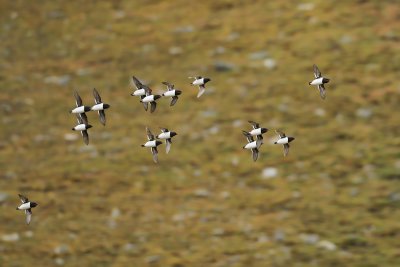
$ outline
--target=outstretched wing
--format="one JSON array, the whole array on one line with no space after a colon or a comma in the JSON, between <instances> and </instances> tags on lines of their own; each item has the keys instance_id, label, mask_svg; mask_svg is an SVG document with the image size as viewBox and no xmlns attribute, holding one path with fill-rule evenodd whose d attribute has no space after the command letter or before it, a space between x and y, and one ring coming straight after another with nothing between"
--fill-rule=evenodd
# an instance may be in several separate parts
<instances>
[{"instance_id":1,"label":"outstretched wing","mask_svg":"<svg viewBox=\"0 0 400 267\"><path fill-rule=\"evenodd\" d=\"M313 65L314 75L316 79L321 77L322 75L320 71L316 65L315 64Z\"/></svg>"},{"instance_id":2,"label":"outstretched wing","mask_svg":"<svg viewBox=\"0 0 400 267\"><path fill-rule=\"evenodd\" d=\"M102 110L98 111L98 112L101 124L102 123L105 127L106 121L105 111L103 110Z\"/></svg>"},{"instance_id":3,"label":"outstretched wing","mask_svg":"<svg viewBox=\"0 0 400 267\"><path fill-rule=\"evenodd\" d=\"M162 128L160 127L162 133L163 133L170 131L166 128Z\"/></svg>"},{"instance_id":4,"label":"outstretched wing","mask_svg":"<svg viewBox=\"0 0 400 267\"><path fill-rule=\"evenodd\" d=\"M176 103L178 99L178 96L173 96L171 102L170 101L170 106L174 106Z\"/></svg>"},{"instance_id":5,"label":"outstretched wing","mask_svg":"<svg viewBox=\"0 0 400 267\"><path fill-rule=\"evenodd\" d=\"M205 86L203 85L199 85L198 88L199 86L199 91L197 97L198 99L203 93L204 95L205 90Z\"/></svg>"},{"instance_id":6,"label":"outstretched wing","mask_svg":"<svg viewBox=\"0 0 400 267\"><path fill-rule=\"evenodd\" d=\"M163 82L161 83L167 86L167 90L169 91L174 89L174 84L172 84L167 82Z\"/></svg>"},{"instance_id":7,"label":"outstretched wing","mask_svg":"<svg viewBox=\"0 0 400 267\"><path fill-rule=\"evenodd\" d=\"M172 142L172 139L170 138L168 139L166 139L166 153L168 154L170 150Z\"/></svg>"},{"instance_id":8,"label":"outstretched wing","mask_svg":"<svg viewBox=\"0 0 400 267\"><path fill-rule=\"evenodd\" d=\"M150 112L153 113L155 111L157 104L154 100L153 102L150 102Z\"/></svg>"},{"instance_id":9,"label":"outstretched wing","mask_svg":"<svg viewBox=\"0 0 400 267\"><path fill-rule=\"evenodd\" d=\"M254 149L251 149L254 163L258 158L259 152L259 150L257 148L252 148Z\"/></svg>"},{"instance_id":10,"label":"outstretched wing","mask_svg":"<svg viewBox=\"0 0 400 267\"><path fill-rule=\"evenodd\" d=\"M21 194L18 194L19 197L22 203L26 203L29 202L28 198Z\"/></svg>"},{"instance_id":11,"label":"outstretched wing","mask_svg":"<svg viewBox=\"0 0 400 267\"><path fill-rule=\"evenodd\" d=\"M289 146L290 148L289 144L285 144L283 145L284 147L284 156L286 157L288 155L289 151Z\"/></svg>"},{"instance_id":12,"label":"outstretched wing","mask_svg":"<svg viewBox=\"0 0 400 267\"><path fill-rule=\"evenodd\" d=\"M76 114L76 116L78 124L83 124L83 121L81 116L79 115L81 114Z\"/></svg>"},{"instance_id":13,"label":"outstretched wing","mask_svg":"<svg viewBox=\"0 0 400 267\"><path fill-rule=\"evenodd\" d=\"M146 96L153 94L152 93L152 89L151 89L147 86L146 85L142 85L142 89L146 90L145 91Z\"/></svg>"},{"instance_id":14,"label":"outstretched wing","mask_svg":"<svg viewBox=\"0 0 400 267\"><path fill-rule=\"evenodd\" d=\"M29 226L29 224L31 220L32 213L31 209L27 209L28 210L25 210L26 218L26 222Z\"/></svg>"},{"instance_id":15,"label":"outstretched wing","mask_svg":"<svg viewBox=\"0 0 400 267\"><path fill-rule=\"evenodd\" d=\"M138 90L143 88L143 84L134 76L132 76L132 79L135 86Z\"/></svg>"},{"instance_id":16,"label":"outstretched wing","mask_svg":"<svg viewBox=\"0 0 400 267\"><path fill-rule=\"evenodd\" d=\"M155 139L154 136L151 131L147 126L146 129L147 137L149 141L153 141Z\"/></svg>"},{"instance_id":17,"label":"outstretched wing","mask_svg":"<svg viewBox=\"0 0 400 267\"><path fill-rule=\"evenodd\" d=\"M95 103L98 104L102 103L101 97L100 96L97 90L94 88L93 91L93 95L95 99Z\"/></svg>"},{"instance_id":18,"label":"outstretched wing","mask_svg":"<svg viewBox=\"0 0 400 267\"><path fill-rule=\"evenodd\" d=\"M251 134L243 130L242 132L243 134L247 139L248 143L250 143L254 141L253 137L250 135Z\"/></svg>"},{"instance_id":19,"label":"outstretched wing","mask_svg":"<svg viewBox=\"0 0 400 267\"><path fill-rule=\"evenodd\" d=\"M319 84L321 85L318 85L318 87L320 94L321 98L324 99L326 98L326 94L324 85L323 84Z\"/></svg>"},{"instance_id":20,"label":"outstretched wing","mask_svg":"<svg viewBox=\"0 0 400 267\"><path fill-rule=\"evenodd\" d=\"M253 129L255 129L260 128L260 127L259 123L252 121L247 121L251 124L252 124Z\"/></svg>"},{"instance_id":21,"label":"outstretched wing","mask_svg":"<svg viewBox=\"0 0 400 267\"><path fill-rule=\"evenodd\" d=\"M278 137L282 138L286 137L285 133L279 130L275 130L275 132L280 136Z\"/></svg>"},{"instance_id":22,"label":"outstretched wing","mask_svg":"<svg viewBox=\"0 0 400 267\"><path fill-rule=\"evenodd\" d=\"M151 151L153 156L153 161L156 163L158 163L158 152L157 147L151 147Z\"/></svg>"},{"instance_id":23,"label":"outstretched wing","mask_svg":"<svg viewBox=\"0 0 400 267\"><path fill-rule=\"evenodd\" d=\"M85 130L81 131L81 132L83 139L84 142L87 146L89 143L89 136L87 131Z\"/></svg>"},{"instance_id":24,"label":"outstretched wing","mask_svg":"<svg viewBox=\"0 0 400 267\"><path fill-rule=\"evenodd\" d=\"M81 114L77 114L79 115L81 119L83 124L88 125L88 119L86 114L84 113L79 113Z\"/></svg>"},{"instance_id":25,"label":"outstretched wing","mask_svg":"<svg viewBox=\"0 0 400 267\"><path fill-rule=\"evenodd\" d=\"M76 106L79 107L83 105L82 99L81 98L77 92L78 91L74 91L74 95L76 102Z\"/></svg>"}]
</instances>

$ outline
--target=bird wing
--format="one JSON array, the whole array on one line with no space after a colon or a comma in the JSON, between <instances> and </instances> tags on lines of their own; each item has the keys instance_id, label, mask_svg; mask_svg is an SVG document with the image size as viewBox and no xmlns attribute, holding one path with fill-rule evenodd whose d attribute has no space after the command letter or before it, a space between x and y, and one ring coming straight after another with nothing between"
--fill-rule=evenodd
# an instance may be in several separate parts
<instances>
[{"instance_id":1,"label":"bird wing","mask_svg":"<svg viewBox=\"0 0 400 267\"><path fill-rule=\"evenodd\" d=\"M262 141L263 139L262 135L257 135L256 137L258 141Z\"/></svg>"},{"instance_id":2,"label":"bird wing","mask_svg":"<svg viewBox=\"0 0 400 267\"><path fill-rule=\"evenodd\" d=\"M243 130L242 132L243 134L247 139L248 143L250 143L254 141L253 137L247 132Z\"/></svg>"},{"instance_id":3,"label":"bird wing","mask_svg":"<svg viewBox=\"0 0 400 267\"><path fill-rule=\"evenodd\" d=\"M199 91L197 97L198 99L205 91L205 87L206 86L202 85L197 86L199 87Z\"/></svg>"},{"instance_id":4,"label":"bird wing","mask_svg":"<svg viewBox=\"0 0 400 267\"><path fill-rule=\"evenodd\" d=\"M257 148L252 148L254 149L251 149L254 163L256 161L257 161L259 153L259 150Z\"/></svg>"},{"instance_id":5,"label":"bird wing","mask_svg":"<svg viewBox=\"0 0 400 267\"><path fill-rule=\"evenodd\" d=\"M89 143L89 136L87 131L85 130L81 131L81 132L83 139L84 142L87 146Z\"/></svg>"},{"instance_id":6,"label":"bird wing","mask_svg":"<svg viewBox=\"0 0 400 267\"><path fill-rule=\"evenodd\" d=\"M162 128L160 127L162 133L163 133L170 131L166 128Z\"/></svg>"},{"instance_id":7,"label":"bird wing","mask_svg":"<svg viewBox=\"0 0 400 267\"><path fill-rule=\"evenodd\" d=\"M95 99L95 103L98 104L102 103L101 97L100 96L97 90L94 88L93 91L93 95Z\"/></svg>"},{"instance_id":8,"label":"bird wing","mask_svg":"<svg viewBox=\"0 0 400 267\"><path fill-rule=\"evenodd\" d=\"M132 76L132 79L135 86L138 90L143 88L143 84L134 76Z\"/></svg>"},{"instance_id":9,"label":"bird wing","mask_svg":"<svg viewBox=\"0 0 400 267\"><path fill-rule=\"evenodd\" d=\"M28 198L21 194L18 194L18 195L20 199L23 204L29 202Z\"/></svg>"},{"instance_id":10,"label":"bird wing","mask_svg":"<svg viewBox=\"0 0 400 267\"><path fill-rule=\"evenodd\" d=\"M79 115L81 114L76 114L76 116L78 124L83 124L83 121L81 116Z\"/></svg>"},{"instance_id":11,"label":"bird wing","mask_svg":"<svg viewBox=\"0 0 400 267\"><path fill-rule=\"evenodd\" d=\"M82 113L78 114L81 118L83 124L88 125L88 119L86 114L85 113Z\"/></svg>"},{"instance_id":12,"label":"bird wing","mask_svg":"<svg viewBox=\"0 0 400 267\"><path fill-rule=\"evenodd\" d=\"M158 151L156 147L151 147L151 151L153 156L153 161L156 163L158 163Z\"/></svg>"},{"instance_id":13,"label":"bird wing","mask_svg":"<svg viewBox=\"0 0 400 267\"><path fill-rule=\"evenodd\" d=\"M146 96L153 94L152 93L152 89L151 89L147 86L146 85L142 85L142 89L144 89L146 94Z\"/></svg>"},{"instance_id":14,"label":"bird wing","mask_svg":"<svg viewBox=\"0 0 400 267\"><path fill-rule=\"evenodd\" d=\"M326 98L326 94L324 85L322 84L320 85L318 85L318 87L320 94L321 98L324 99Z\"/></svg>"},{"instance_id":15,"label":"bird wing","mask_svg":"<svg viewBox=\"0 0 400 267\"><path fill-rule=\"evenodd\" d=\"M167 90L169 91L174 89L174 84L172 84L167 82L163 82L161 83L167 86Z\"/></svg>"},{"instance_id":16,"label":"bird wing","mask_svg":"<svg viewBox=\"0 0 400 267\"><path fill-rule=\"evenodd\" d=\"M313 65L314 75L316 79L321 77L322 75L320 71L316 65L315 64Z\"/></svg>"},{"instance_id":17,"label":"bird wing","mask_svg":"<svg viewBox=\"0 0 400 267\"><path fill-rule=\"evenodd\" d=\"M29 226L30 220L31 222L32 213L31 209L27 209L28 210L25 210L26 218L26 222Z\"/></svg>"},{"instance_id":18,"label":"bird wing","mask_svg":"<svg viewBox=\"0 0 400 267\"><path fill-rule=\"evenodd\" d=\"M170 150L172 142L172 139L170 138L168 139L166 139L166 153L168 154Z\"/></svg>"},{"instance_id":19,"label":"bird wing","mask_svg":"<svg viewBox=\"0 0 400 267\"><path fill-rule=\"evenodd\" d=\"M280 136L278 137L282 138L286 137L285 133L279 130L275 130L275 132Z\"/></svg>"},{"instance_id":20,"label":"bird wing","mask_svg":"<svg viewBox=\"0 0 400 267\"><path fill-rule=\"evenodd\" d=\"M103 110L99 110L98 112L101 124L102 123L105 127L106 121L105 111Z\"/></svg>"},{"instance_id":21,"label":"bird wing","mask_svg":"<svg viewBox=\"0 0 400 267\"><path fill-rule=\"evenodd\" d=\"M289 146L290 148L289 144L285 144L283 145L284 147L284 156L286 157L288 155L289 151Z\"/></svg>"},{"instance_id":22,"label":"bird wing","mask_svg":"<svg viewBox=\"0 0 400 267\"><path fill-rule=\"evenodd\" d=\"M148 127L146 127L147 137L149 141L153 141L155 139L154 136L151 131Z\"/></svg>"},{"instance_id":23,"label":"bird wing","mask_svg":"<svg viewBox=\"0 0 400 267\"><path fill-rule=\"evenodd\" d=\"M153 113L155 111L157 104L154 100L153 102L150 102L150 112Z\"/></svg>"},{"instance_id":24,"label":"bird wing","mask_svg":"<svg viewBox=\"0 0 400 267\"><path fill-rule=\"evenodd\" d=\"M252 121L248 121L251 125L252 123L253 129L261 128L260 127L259 123Z\"/></svg>"},{"instance_id":25,"label":"bird wing","mask_svg":"<svg viewBox=\"0 0 400 267\"><path fill-rule=\"evenodd\" d=\"M79 107L83 105L82 99L81 98L77 92L78 91L74 91L74 95L76 102L76 106Z\"/></svg>"},{"instance_id":26,"label":"bird wing","mask_svg":"<svg viewBox=\"0 0 400 267\"><path fill-rule=\"evenodd\" d=\"M176 103L178 99L178 97L177 96L173 96L171 102L170 101L170 106L174 106Z\"/></svg>"}]
</instances>

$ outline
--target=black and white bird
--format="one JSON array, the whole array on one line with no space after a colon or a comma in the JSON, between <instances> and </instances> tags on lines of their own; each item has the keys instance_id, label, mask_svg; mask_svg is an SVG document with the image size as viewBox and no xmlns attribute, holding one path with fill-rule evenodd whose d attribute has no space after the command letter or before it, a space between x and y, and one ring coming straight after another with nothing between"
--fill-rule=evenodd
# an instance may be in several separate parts
<instances>
[{"instance_id":1,"label":"black and white bird","mask_svg":"<svg viewBox=\"0 0 400 267\"><path fill-rule=\"evenodd\" d=\"M161 82L168 87L166 92L161 95L167 97L172 97L172 99L170 103L170 106L174 106L178 99L179 94L180 95L181 95L182 91L174 88L174 84L171 84L167 82Z\"/></svg>"},{"instance_id":2,"label":"black and white bird","mask_svg":"<svg viewBox=\"0 0 400 267\"><path fill-rule=\"evenodd\" d=\"M26 223L29 224L31 220L32 214L32 210L30 210L38 205L38 204L34 202L29 201L28 198L20 194L18 194L19 197L22 203L21 205L16 208L16 210L24 210L26 215Z\"/></svg>"},{"instance_id":3,"label":"black and white bird","mask_svg":"<svg viewBox=\"0 0 400 267\"><path fill-rule=\"evenodd\" d=\"M161 134L157 135L156 138L159 139L165 139L166 143L166 153L168 154L170 150L172 142L172 137L176 136L178 134L175 132L170 131L166 128L160 128L161 130Z\"/></svg>"},{"instance_id":4,"label":"black and white bird","mask_svg":"<svg viewBox=\"0 0 400 267\"><path fill-rule=\"evenodd\" d=\"M93 126L91 125L89 125L88 122L86 115L85 114L76 114L78 125L77 125L71 129L75 131L80 131L83 138L84 143L87 145L89 144L89 136L87 130ZM85 115L85 116L81 116L84 115Z\"/></svg>"},{"instance_id":5,"label":"black and white bird","mask_svg":"<svg viewBox=\"0 0 400 267\"><path fill-rule=\"evenodd\" d=\"M132 80L134 85L136 88L136 89L132 94L131 92L131 96L139 96L143 105L145 110L147 111L148 109L148 102L144 102L142 101L146 96L151 95L152 91L149 87L143 84L134 76L132 76Z\"/></svg>"},{"instance_id":6,"label":"black and white bird","mask_svg":"<svg viewBox=\"0 0 400 267\"><path fill-rule=\"evenodd\" d=\"M275 130L275 132L279 135L279 139L273 144L282 144L284 147L284 156L286 157L288 155L289 151L289 143L296 139L293 137L287 137L283 132L279 130Z\"/></svg>"},{"instance_id":7,"label":"black and white bird","mask_svg":"<svg viewBox=\"0 0 400 267\"><path fill-rule=\"evenodd\" d=\"M195 80L191 83L191 85L195 85L199 87L199 91L197 97L198 99L205 91L205 84L210 81L211 81L211 79L202 77L201 76L198 76L194 77L188 77Z\"/></svg>"},{"instance_id":8,"label":"black and white bird","mask_svg":"<svg viewBox=\"0 0 400 267\"><path fill-rule=\"evenodd\" d=\"M106 122L105 109L107 109L111 106L109 104L103 103L99 94L97 90L94 87L93 92L93 93L95 101L95 105L91 107L91 110L94 111L98 111L100 121L105 127Z\"/></svg>"},{"instance_id":9,"label":"black and white bird","mask_svg":"<svg viewBox=\"0 0 400 267\"><path fill-rule=\"evenodd\" d=\"M254 140L253 136L248 132L244 131L242 131L244 136L247 138L248 144L247 144L242 148L245 149L250 149L252 153L253 161L256 161L258 158L259 153L259 149L262 144L262 140L256 139L258 140Z\"/></svg>"},{"instance_id":10,"label":"black and white bird","mask_svg":"<svg viewBox=\"0 0 400 267\"><path fill-rule=\"evenodd\" d=\"M266 133L269 130L266 128L262 128L259 123L252 121L248 121L252 126L253 128L254 129L249 132L251 136L257 136L255 137L259 140L263 140L262 134Z\"/></svg>"},{"instance_id":11,"label":"black and white bird","mask_svg":"<svg viewBox=\"0 0 400 267\"><path fill-rule=\"evenodd\" d=\"M155 110L157 105L156 100L162 97L159 95L153 95L151 89L147 87L146 89L145 87L146 95L142 98L141 98L140 102L142 102L146 111L147 111L147 104L150 103L150 111L152 114Z\"/></svg>"},{"instance_id":12,"label":"black and white bird","mask_svg":"<svg viewBox=\"0 0 400 267\"><path fill-rule=\"evenodd\" d=\"M74 95L76 102L76 108L72 109L70 112L70 113L79 114L85 114L85 112L87 112L91 110L92 109L88 106L84 106L81 98L77 92L78 91L74 91Z\"/></svg>"},{"instance_id":13,"label":"black and white bird","mask_svg":"<svg viewBox=\"0 0 400 267\"><path fill-rule=\"evenodd\" d=\"M157 146L161 144L162 144L162 142L155 139L155 138L151 131L147 126L146 128L147 135L148 141L144 144L140 146L145 147L150 147L153 157L153 161L156 163L158 163L158 153Z\"/></svg>"},{"instance_id":14,"label":"black and white bird","mask_svg":"<svg viewBox=\"0 0 400 267\"><path fill-rule=\"evenodd\" d=\"M318 89L320 93L321 98L324 99L326 98L326 94L324 84L328 83L330 80L330 79L323 77L320 71L316 65L314 63L313 67L315 79L310 82L309 81L309 85L317 85Z\"/></svg>"}]
</instances>

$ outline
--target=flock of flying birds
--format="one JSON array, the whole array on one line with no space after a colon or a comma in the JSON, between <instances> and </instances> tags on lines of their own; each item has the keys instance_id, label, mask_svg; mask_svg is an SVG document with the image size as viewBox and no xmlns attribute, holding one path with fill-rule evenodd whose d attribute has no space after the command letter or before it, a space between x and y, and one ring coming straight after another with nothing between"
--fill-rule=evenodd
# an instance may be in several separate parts
<instances>
[{"instance_id":1,"label":"flock of flying birds","mask_svg":"<svg viewBox=\"0 0 400 267\"><path fill-rule=\"evenodd\" d=\"M89 140L88 129L92 127L88 122L86 112L93 111L97 111L99 116L100 121L105 127L106 121L105 110L111 106L103 102L97 90L93 88L93 94L95 102L95 106L84 106L81 98L75 90L74 95L76 102L76 107L69 112L76 114L78 124L71 129L75 131L80 131L84 142L88 146ZM171 97L170 106L174 106L183 91L175 89L174 84L163 82L167 87L167 91L161 95L154 95L149 87L143 84L133 75L132 79L136 89L130 96L140 96L140 101L143 105L145 110L148 111L148 105L150 102L150 112L153 113L157 105L156 101L162 97ZM155 163L158 163L158 152L157 147L163 143L159 140L165 140L166 148L166 153L169 153L172 142L172 138L178 134L165 128L161 128L161 133L155 136L148 127L145 127L148 141L141 146L150 148ZM247 138L247 144L242 148L251 150L253 161L257 161L260 147L263 143L263 134L267 133L269 129L261 127L259 123L252 121L248 121L252 126L252 131L242 131L244 136ZM308 85L316 85L323 100L326 96L324 84L328 83L330 80L322 75L318 68L314 63L313 68L315 78ZM32 209L39 204L28 200L24 195L18 194L22 204L15 209L20 210L24 210L26 215L26 223L30 224L32 213ZM284 152L284 156L287 156L289 151L289 143L296 139L294 137L286 136L285 133L279 130L274 130L280 137L274 144L283 144ZM205 86L211 79L199 76L189 78L194 79L191 85L198 86L199 90L197 97L199 98L205 91Z\"/></svg>"}]
</instances>

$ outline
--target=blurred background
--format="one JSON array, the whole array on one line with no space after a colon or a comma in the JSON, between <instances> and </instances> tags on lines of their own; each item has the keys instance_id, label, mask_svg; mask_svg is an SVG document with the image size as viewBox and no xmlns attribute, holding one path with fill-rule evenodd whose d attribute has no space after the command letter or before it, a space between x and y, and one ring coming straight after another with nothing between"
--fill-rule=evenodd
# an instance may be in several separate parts
<instances>
[{"instance_id":1,"label":"blurred background","mask_svg":"<svg viewBox=\"0 0 400 267\"><path fill-rule=\"evenodd\" d=\"M400 7L397 1L236 1L230 0L206 1L12 1L0 0L0 105L1 115L0 144L0 266L264 266L400 266L400 260L400 127L399 105L400 99ZM90 144L85 146L79 133L70 130L76 123L75 116L68 113L74 106L73 90L79 91L85 105L93 105L92 88L97 88L105 102L112 106L107 112L107 126L102 126L95 112L88 113ZM165 89L161 81L173 82L183 93L176 105L169 108L170 99L159 99L157 110L152 114L145 112L138 98L130 96L132 74L159 94ZM168 156L163 145L159 147L159 164L154 164L149 149L140 147L146 140L145 126L158 134L160 126L178 132ZM253 163L249 150L243 150L246 140L240 131L251 129L246 120L255 120L268 129L258 162ZM323 75L331 79L327 86L327 100L321 100L317 88L307 85L313 78L313 63L318 65ZM14 210L20 203L17 193L25 194L40 205L33 210L32 223L27 227L23 212ZM283 157L282 146L273 145L277 127L295 138L287 158ZM188 76L196 75L211 77L206 93L197 100L197 87L190 87Z\"/></svg>"}]
</instances>

